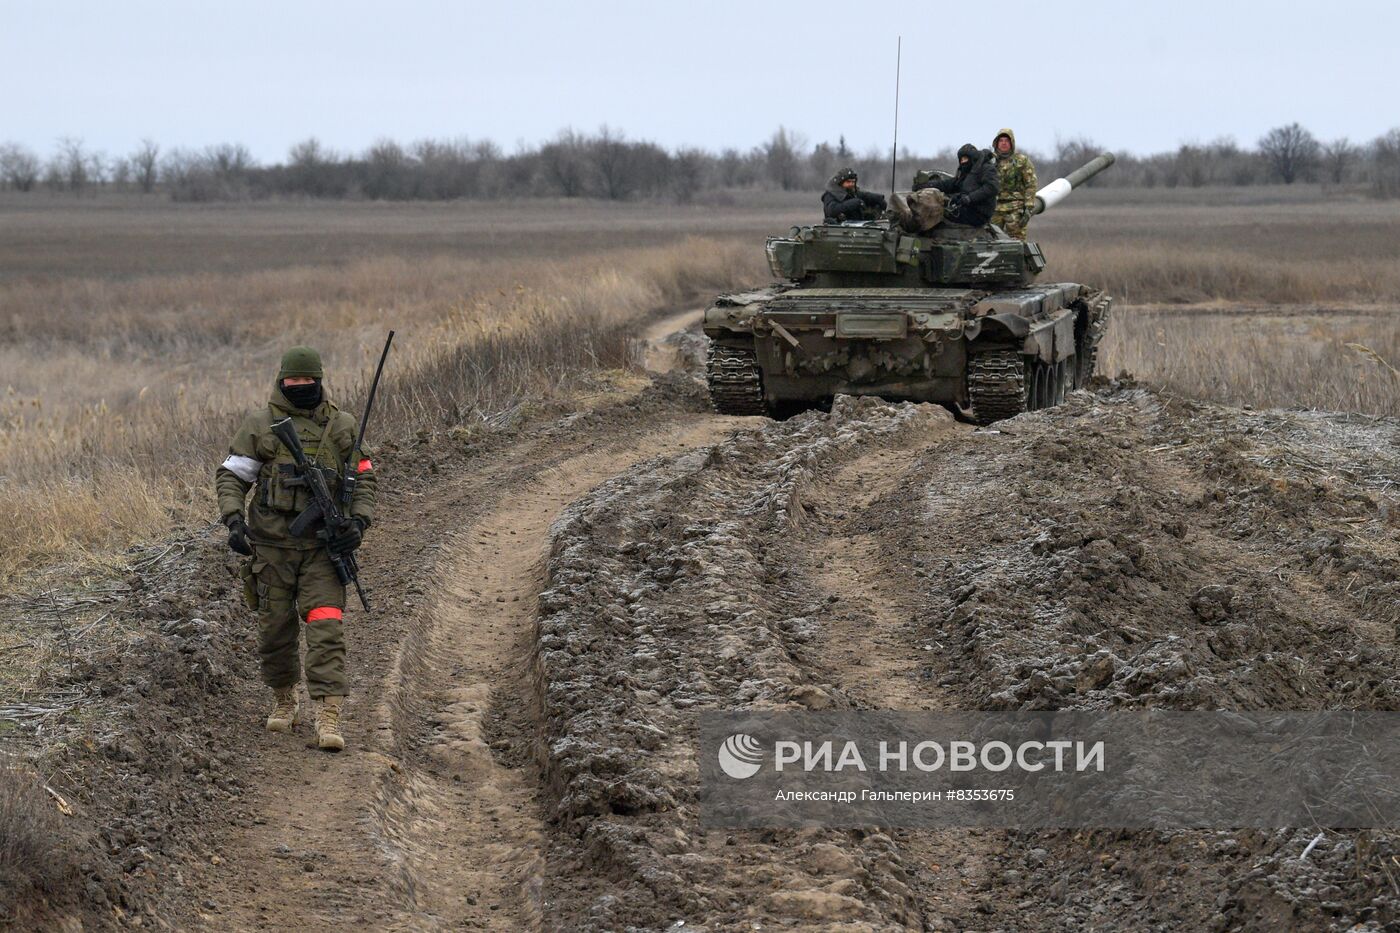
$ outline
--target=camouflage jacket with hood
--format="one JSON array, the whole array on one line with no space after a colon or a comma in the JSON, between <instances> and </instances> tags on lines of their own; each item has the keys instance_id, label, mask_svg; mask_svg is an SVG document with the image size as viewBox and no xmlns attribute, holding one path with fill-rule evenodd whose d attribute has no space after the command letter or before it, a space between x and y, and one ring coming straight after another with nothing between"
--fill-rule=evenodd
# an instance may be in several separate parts
<instances>
[{"instance_id":1,"label":"camouflage jacket with hood","mask_svg":"<svg viewBox=\"0 0 1400 933\"><path fill-rule=\"evenodd\" d=\"M996 210L998 214L1015 215L1024 214L1033 206L1037 183L1034 165L1026 155L1017 152L1014 132L1009 128L1002 128L994 138L992 150L995 154L999 180L999 190L996 203ZM996 150L997 141L1004 135L1011 143L1010 151L1004 155Z\"/></svg>"},{"instance_id":2,"label":"camouflage jacket with hood","mask_svg":"<svg viewBox=\"0 0 1400 933\"><path fill-rule=\"evenodd\" d=\"M357 482L348 515L362 519L367 527L374 515L375 476L367 450L352 451L357 431L356 419L325 398L311 411L295 408L275 386L267 406L244 417L229 446L229 455L216 470L215 481L221 518L243 512L249 490L254 492L247 514L249 537L253 542L307 550L320 545L315 537L293 538L288 529L293 519L310 504L310 491L295 482L292 455L271 432L272 422L291 416L307 458L322 469L333 495L338 495L342 469L357 470Z\"/></svg>"}]
</instances>

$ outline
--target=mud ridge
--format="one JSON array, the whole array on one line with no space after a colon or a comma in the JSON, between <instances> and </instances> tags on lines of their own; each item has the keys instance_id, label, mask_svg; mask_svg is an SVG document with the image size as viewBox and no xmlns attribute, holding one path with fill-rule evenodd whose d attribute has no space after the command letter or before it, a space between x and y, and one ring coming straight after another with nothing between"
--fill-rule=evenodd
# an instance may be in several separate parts
<instances>
[{"instance_id":1,"label":"mud ridge","mask_svg":"<svg viewBox=\"0 0 1400 933\"><path fill-rule=\"evenodd\" d=\"M1298 412L1248 412L1182 402L1130 385L1075 393L1068 405L976 431L952 426L938 410L841 399L832 411L748 430L714 450L651 463L573 504L557 527L541 611L539 651L547 775L554 819L571 833L555 839L546 894L563 922L582 928L858 923L871 928L1180 929L1346 928L1396 919L1388 862L1396 844L1386 833L1325 833L1305 864L1296 858L1315 832L1071 833L704 833L695 806L694 715L704 709L781 708L1394 708L1397 465L1394 421ZM569 869L600 865L606 883Z\"/></svg>"},{"instance_id":2,"label":"mud ridge","mask_svg":"<svg viewBox=\"0 0 1400 933\"><path fill-rule=\"evenodd\" d=\"M911 641L939 645L931 678L953 703L969 708L1394 709L1400 682L1395 675L1395 489L1382 478L1396 468L1395 422L1291 412L1252 413L1166 398L1140 388L1076 395L1065 408L1016 418L996 432L978 432L932 447L916 464L899 500L923 503L919 522L893 510L867 517L894 551L925 572L923 625L909 631ZM1389 876L1396 840L1383 833L1326 833L1306 864L1296 858L1317 832L1302 829L1272 832L1003 833L981 899L988 923L1040 929L1201 929L1350 928L1353 923L1394 922L1397 893ZM1024 917L1053 915L1026 927Z\"/></svg>"},{"instance_id":3,"label":"mud ridge","mask_svg":"<svg viewBox=\"0 0 1400 933\"><path fill-rule=\"evenodd\" d=\"M695 714L703 709L820 708L841 701L810 683L800 659L822 606L811 603L767 557L772 542L805 522L804 501L816 471L893 436L950 420L941 409L842 399L829 414L813 413L739 432L726 445L649 463L604 485L569 508L556 528L539 623L540 692L545 716L546 769L556 820L578 836L577 849L556 848L550 864L563 867L585 858L602 868L602 878L570 880L549 889L560 924L578 929L659 928L683 920L690 924L848 922L878 927L913 922L912 895L891 839L883 833L707 833L699 827L696 807Z\"/></svg>"}]
</instances>

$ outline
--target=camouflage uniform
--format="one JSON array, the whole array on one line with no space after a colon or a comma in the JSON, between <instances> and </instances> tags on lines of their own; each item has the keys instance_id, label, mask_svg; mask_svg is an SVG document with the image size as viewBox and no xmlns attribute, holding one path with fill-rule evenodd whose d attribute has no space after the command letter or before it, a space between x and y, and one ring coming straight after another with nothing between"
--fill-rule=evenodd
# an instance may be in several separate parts
<instances>
[{"instance_id":1,"label":"camouflage uniform","mask_svg":"<svg viewBox=\"0 0 1400 933\"><path fill-rule=\"evenodd\" d=\"M247 492L254 491L247 519L247 537L254 553L245 567L245 593L258 612L262 680L276 691L295 686L301 677L299 658L300 620L304 620L306 641L305 678L309 695L314 700L347 695L342 617L346 595L322 542L314 537L293 537L288 529L292 520L309 505L310 492L294 482L292 455L271 432L271 423L290 416L308 459L324 468L333 495L338 495L340 470L347 465L359 472L349 514L367 528L373 516L375 476L366 452L360 451L351 459L356 432L355 418L325 398L310 411L294 407L281 390L283 377L304 374L288 371L285 362L267 406L246 416L230 443L229 456L215 473L220 512L226 524L243 513Z\"/></svg>"},{"instance_id":2,"label":"camouflage uniform","mask_svg":"<svg viewBox=\"0 0 1400 933\"><path fill-rule=\"evenodd\" d=\"M1008 128L1002 128L993 142L993 151L996 155L1000 186L992 223L1002 227L1008 234L1022 240L1027 239L1027 226L1034 206L1037 181L1033 164L1027 156L1016 151L1014 132ZM1003 135L1012 143L1009 152L1004 155L997 150L996 145Z\"/></svg>"}]
</instances>

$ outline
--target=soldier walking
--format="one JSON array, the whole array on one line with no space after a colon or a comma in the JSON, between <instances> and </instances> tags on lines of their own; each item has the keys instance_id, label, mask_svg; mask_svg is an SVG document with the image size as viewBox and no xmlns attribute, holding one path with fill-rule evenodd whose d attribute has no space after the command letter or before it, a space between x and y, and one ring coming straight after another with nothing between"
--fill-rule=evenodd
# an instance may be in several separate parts
<instances>
[{"instance_id":1,"label":"soldier walking","mask_svg":"<svg viewBox=\"0 0 1400 933\"><path fill-rule=\"evenodd\" d=\"M1009 235L1025 241L1027 237L1027 226L1034 210L1037 181L1034 165L1028 156L1017 152L1014 134L1010 128L1002 128L994 139L993 150L995 154L1000 185L994 214L991 222L1003 228Z\"/></svg>"},{"instance_id":2,"label":"soldier walking","mask_svg":"<svg viewBox=\"0 0 1400 933\"><path fill-rule=\"evenodd\" d=\"M305 679L309 696L316 705L315 724L318 747L335 752L345 748L339 717L347 689L342 616L347 596L329 554L350 555L359 545L373 515L376 476L366 453L356 447L356 424L353 415L337 408L323 393L323 366L317 351L300 345L285 352L268 404L245 417L230 443L229 456L217 469L215 480L222 520L229 530L229 548L251 559L243 567L245 597L257 612L262 680L274 691L273 706L265 727L274 732L289 732L299 719L297 685L303 675L300 654L301 627L305 625ZM311 495L288 449L274 435L271 425L290 417L308 460L321 471L335 495L344 470L355 470L357 478L347 516L328 531L327 540L314 536L322 527L309 528L301 538L292 535L289 525L310 505ZM245 502L251 489L253 496L245 517Z\"/></svg>"}]
</instances>

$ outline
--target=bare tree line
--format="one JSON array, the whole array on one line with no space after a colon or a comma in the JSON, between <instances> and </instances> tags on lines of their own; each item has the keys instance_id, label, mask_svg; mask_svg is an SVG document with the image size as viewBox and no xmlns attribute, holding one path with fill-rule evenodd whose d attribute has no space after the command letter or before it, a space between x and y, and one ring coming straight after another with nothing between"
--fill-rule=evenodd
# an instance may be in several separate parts
<instances>
[{"instance_id":1,"label":"bare tree line","mask_svg":"<svg viewBox=\"0 0 1400 933\"><path fill-rule=\"evenodd\" d=\"M765 143L747 150L667 149L605 126L592 134L566 129L548 142L507 154L491 141L423 140L407 145L384 138L359 154L334 152L312 137L292 146L284 162L261 165L242 144L225 143L198 150L165 150L148 138L129 154L115 157L87 147L79 138L63 138L46 158L17 143L0 144L0 188L23 192L42 190L80 194L108 190L166 194L179 202L294 197L400 200L516 197L521 196L689 202L707 192L734 190L818 190L836 169L850 165L860 173L865 187L883 188L889 179L889 153L873 149L855 154L844 141L815 143L781 126ZM1121 153L1115 170L1095 182L1112 187L1191 187L1310 183L1364 187L1381 197L1400 197L1400 126L1365 144L1343 138L1321 142L1297 122L1271 129L1250 149L1227 137L1207 143L1183 143L1174 151L1141 156ZM1062 174L1105 148L1088 139L1055 140L1047 150L1024 144L1044 181ZM930 154L899 153L898 177L904 185L918 167L952 167L952 147Z\"/></svg>"}]
</instances>

